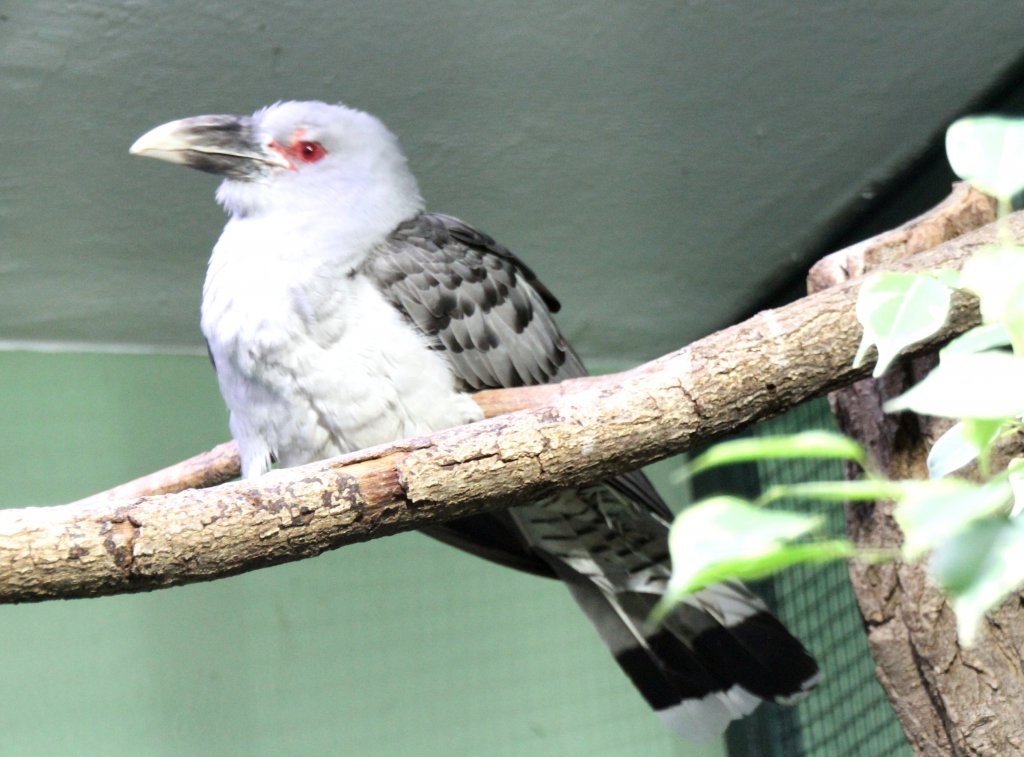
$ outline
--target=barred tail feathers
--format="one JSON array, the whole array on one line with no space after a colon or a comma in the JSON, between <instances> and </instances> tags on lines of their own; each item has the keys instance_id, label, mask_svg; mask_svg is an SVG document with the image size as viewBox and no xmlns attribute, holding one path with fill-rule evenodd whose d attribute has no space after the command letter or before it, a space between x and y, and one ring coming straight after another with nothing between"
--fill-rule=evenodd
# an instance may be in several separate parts
<instances>
[{"instance_id":1,"label":"barred tail feathers","mask_svg":"<svg viewBox=\"0 0 1024 757\"><path fill-rule=\"evenodd\" d=\"M566 584L628 677L667 724L686 738L709 739L719 735L731 721L751 713L762 699L790 704L809 692L819 680L816 662L804 648L768 610L762 601L738 582L722 582L684 599L657 628L647 625L652 610L666 588L671 571L667 544L671 514L640 473L630 477L554 493L543 499L512 508L508 512L528 548Z\"/></svg>"},{"instance_id":2,"label":"barred tail feathers","mask_svg":"<svg viewBox=\"0 0 1024 757\"><path fill-rule=\"evenodd\" d=\"M557 570L625 673L667 726L689 740L707 741L719 736L730 722L750 714L764 699L790 705L811 691L819 679L815 660L766 608L760 600L737 584L721 584L703 591L681 606L658 628L649 628L646 621L658 598L655 593L623 592L608 593L564 564ZM742 600L752 600L744 614Z\"/></svg>"}]
</instances>

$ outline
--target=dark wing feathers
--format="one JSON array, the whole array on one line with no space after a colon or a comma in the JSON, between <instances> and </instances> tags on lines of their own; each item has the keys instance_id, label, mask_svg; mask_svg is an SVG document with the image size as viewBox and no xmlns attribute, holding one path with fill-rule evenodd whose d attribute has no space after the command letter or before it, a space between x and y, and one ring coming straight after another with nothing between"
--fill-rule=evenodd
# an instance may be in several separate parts
<instances>
[{"instance_id":1,"label":"dark wing feathers","mask_svg":"<svg viewBox=\"0 0 1024 757\"><path fill-rule=\"evenodd\" d=\"M393 304L421 331L434 339L437 346L444 350L462 387L471 391L551 382L586 374L582 364L560 333L550 314L559 308L558 301L511 252L487 236L451 217L424 213L398 227L385 244L377 248L366 261L365 269Z\"/></svg>"},{"instance_id":2,"label":"dark wing feathers","mask_svg":"<svg viewBox=\"0 0 1024 757\"><path fill-rule=\"evenodd\" d=\"M505 247L495 242L492 238L454 218L434 213L433 217L448 225L448 232L453 239L468 247L483 250L488 250L498 257L511 263L523 277L526 283L535 290L551 313L557 313L561 306L559 301L537 277L529 267L517 258Z\"/></svg>"}]
</instances>

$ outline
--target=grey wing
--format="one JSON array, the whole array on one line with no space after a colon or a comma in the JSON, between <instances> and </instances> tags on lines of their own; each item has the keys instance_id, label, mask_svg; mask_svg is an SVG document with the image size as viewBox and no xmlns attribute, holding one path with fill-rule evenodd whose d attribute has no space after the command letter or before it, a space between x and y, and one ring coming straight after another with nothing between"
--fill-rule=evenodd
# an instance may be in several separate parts
<instances>
[{"instance_id":1,"label":"grey wing","mask_svg":"<svg viewBox=\"0 0 1024 757\"><path fill-rule=\"evenodd\" d=\"M528 268L507 249L457 219L437 214L423 214L399 226L384 245L376 250L367 261L367 271L390 300L420 331L432 337L437 348L444 351L461 386L468 391L556 382L567 378L585 375L585 369L554 323L552 313L559 309L559 303Z\"/></svg>"},{"instance_id":2,"label":"grey wing","mask_svg":"<svg viewBox=\"0 0 1024 757\"><path fill-rule=\"evenodd\" d=\"M586 375L585 367L560 332L553 317L560 303L525 264L493 239L452 217L425 213L400 225L368 258L363 269L396 308L446 356L461 387L468 391L549 383ZM532 552L506 512L465 518L425 531L440 540L510 567L552 577L551 567ZM664 519L671 520L671 512L639 471L608 480L609 485Z\"/></svg>"}]
</instances>

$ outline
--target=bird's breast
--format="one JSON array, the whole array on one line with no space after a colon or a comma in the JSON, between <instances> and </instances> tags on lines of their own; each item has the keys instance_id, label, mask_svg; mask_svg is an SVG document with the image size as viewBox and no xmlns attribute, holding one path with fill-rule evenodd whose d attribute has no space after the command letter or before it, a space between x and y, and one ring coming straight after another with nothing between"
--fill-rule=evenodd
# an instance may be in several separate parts
<instances>
[{"instance_id":1,"label":"bird's breast","mask_svg":"<svg viewBox=\"0 0 1024 757\"><path fill-rule=\"evenodd\" d=\"M368 279L336 267L276 259L249 259L218 256L219 247L211 261L203 297L202 325L230 416L231 430L242 451L244 475L258 475L269 467L271 456L287 467L464 423L481 417L475 402L456 390L454 378L444 357L390 305Z\"/></svg>"}]
</instances>

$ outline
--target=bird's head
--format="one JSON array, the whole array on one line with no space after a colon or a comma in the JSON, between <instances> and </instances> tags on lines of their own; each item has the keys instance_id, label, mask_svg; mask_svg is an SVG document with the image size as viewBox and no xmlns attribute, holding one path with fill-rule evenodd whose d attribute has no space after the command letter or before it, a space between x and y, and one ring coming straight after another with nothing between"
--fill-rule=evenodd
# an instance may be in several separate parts
<instances>
[{"instance_id":1,"label":"bird's head","mask_svg":"<svg viewBox=\"0 0 1024 757\"><path fill-rule=\"evenodd\" d=\"M289 101L262 108L250 116L204 115L176 120L151 129L134 143L129 152L180 164L226 177L218 192L218 200L234 215L253 215L270 208L292 207L310 209L329 202L333 209L361 204L370 209L382 205L400 205L398 222L423 208L418 189L396 138L375 116L342 105Z\"/></svg>"}]
</instances>

